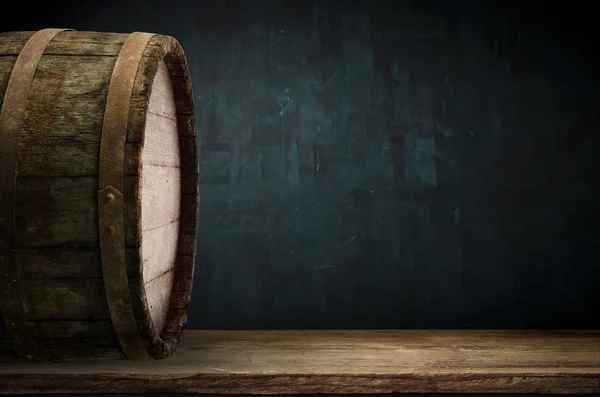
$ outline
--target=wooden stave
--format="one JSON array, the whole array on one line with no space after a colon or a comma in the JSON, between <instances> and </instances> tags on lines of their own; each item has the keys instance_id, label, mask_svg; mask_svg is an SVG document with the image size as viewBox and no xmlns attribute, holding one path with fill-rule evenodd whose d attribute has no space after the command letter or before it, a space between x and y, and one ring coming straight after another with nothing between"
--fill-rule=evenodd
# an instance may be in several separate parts
<instances>
[{"instance_id":1,"label":"wooden stave","mask_svg":"<svg viewBox=\"0 0 600 397\"><path fill-rule=\"evenodd\" d=\"M129 209L124 216L129 226L127 239L128 275L132 294L136 296L134 308L139 332L149 354L156 359L167 357L174 351L181 335L185 321L191 290L195 252L195 236L198 217L198 165L193 97L186 60L180 45L175 39L167 36L155 35L146 48L139 66L131 101L133 108L128 120L125 174L125 194ZM159 60L164 58L167 63L176 94L182 163L182 216L176 282L171 301L171 309L167 327L160 338L156 333L149 318L145 292L141 283L141 265L136 250L140 244L137 217L140 212L140 201L137 196L139 188L139 156L143 139L144 124L152 82ZM43 350L54 359L84 358L90 356L96 358L101 350L105 358L123 358L119 349L111 349L107 346L115 346L113 334L108 333L100 339L98 329L108 329L101 314L96 322L73 319L64 323L65 327L52 326L52 322L36 321L30 323L37 340L42 341ZM61 33L46 49L43 57L68 56L116 57L122 44L129 35L124 34L85 32ZM27 285L28 265L37 257L53 263L52 255L71 256L67 272L86 270L88 276L97 272L99 264L94 255L84 249L86 244L74 244L75 251L34 249L19 249L30 262L21 260L20 267L24 272ZM0 58L12 55L16 55L33 32L0 33ZM87 354L84 348L65 349L66 344L75 347L74 341L67 338L48 338L50 332L60 330L62 337L68 336L70 328L75 337L85 339L85 335L94 335L99 346L96 353ZM92 160L76 168L81 174L66 177L94 178ZM43 168L44 177L56 177L68 166L68 162L57 167ZM80 292L84 290L99 299L100 294L84 282L80 282ZM9 350L10 344L4 340L0 345L0 354ZM27 161L22 170L27 178L36 167L27 167ZM3 82L0 78L0 102L3 98ZM87 256L87 266L82 266L82 256ZM67 342L61 346L59 339ZM0 324L0 336L3 328ZM87 346L93 346L89 340ZM68 171L72 173L73 166Z\"/></svg>"}]
</instances>

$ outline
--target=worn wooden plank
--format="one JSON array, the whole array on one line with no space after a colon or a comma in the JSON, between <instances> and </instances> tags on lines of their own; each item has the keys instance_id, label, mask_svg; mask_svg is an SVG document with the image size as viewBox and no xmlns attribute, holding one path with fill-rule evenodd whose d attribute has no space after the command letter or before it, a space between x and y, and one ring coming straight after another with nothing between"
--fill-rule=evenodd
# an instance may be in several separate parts
<instances>
[{"instance_id":1,"label":"worn wooden plank","mask_svg":"<svg viewBox=\"0 0 600 397\"><path fill-rule=\"evenodd\" d=\"M98 239L97 188L97 177L57 177L47 178L30 177L28 178L19 178L17 184L17 241L20 248L60 247L67 248L96 248ZM125 177L124 194L126 198L134 198L125 202L124 210L125 214L125 231L126 243L128 247L139 247L139 237L135 199L139 181L139 177Z\"/></svg>"},{"instance_id":2,"label":"worn wooden plank","mask_svg":"<svg viewBox=\"0 0 600 397\"><path fill-rule=\"evenodd\" d=\"M187 65L182 63L176 59L172 60L169 60L167 56L165 59L169 72L170 76L174 77L178 77L185 78L189 77L189 72L187 68Z\"/></svg>"},{"instance_id":3,"label":"worn wooden plank","mask_svg":"<svg viewBox=\"0 0 600 397\"><path fill-rule=\"evenodd\" d=\"M4 99L5 92L12 70L18 56L0 56L0 107Z\"/></svg>"},{"instance_id":4,"label":"worn wooden plank","mask_svg":"<svg viewBox=\"0 0 600 397\"><path fill-rule=\"evenodd\" d=\"M46 136L41 140L33 137L24 139L21 144L19 154L19 177L26 177L32 176L39 177L74 176L93 176L98 174L99 150L99 137L87 135L59 136ZM125 176L131 176L138 175L141 150L141 145L129 142L125 147Z\"/></svg>"},{"instance_id":5,"label":"worn wooden plank","mask_svg":"<svg viewBox=\"0 0 600 397\"><path fill-rule=\"evenodd\" d=\"M198 148L197 144L196 137L184 136L179 137L179 144L181 155L181 172L187 174L198 174Z\"/></svg>"},{"instance_id":6,"label":"worn wooden plank","mask_svg":"<svg viewBox=\"0 0 600 397\"><path fill-rule=\"evenodd\" d=\"M173 311L176 310L185 310L187 307L189 302L188 301L189 289L178 291L172 291L171 298L171 305L169 309Z\"/></svg>"},{"instance_id":7,"label":"worn wooden plank","mask_svg":"<svg viewBox=\"0 0 600 397\"><path fill-rule=\"evenodd\" d=\"M95 248L98 232L97 221L97 187L94 183L97 179L93 177L79 177L77 178L19 178L17 183L16 234L19 247L69 246L75 248Z\"/></svg>"},{"instance_id":8,"label":"worn wooden plank","mask_svg":"<svg viewBox=\"0 0 600 397\"><path fill-rule=\"evenodd\" d=\"M71 339L75 338L79 339L102 338L114 338L115 335L111 320L93 320L82 321L72 320L70 321L47 321L29 322L28 325L33 338L38 339ZM16 357L16 353L12 350L10 337L5 329L3 329L4 325L0 321L0 357Z\"/></svg>"},{"instance_id":9,"label":"worn wooden plank","mask_svg":"<svg viewBox=\"0 0 600 397\"><path fill-rule=\"evenodd\" d=\"M40 61L29 97L25 123L20 139L19 162L19 171L23 176L36 175L92 175L97 173L100 136L106 94L114 63L114 59L103 57L65 57L44 55Z\"/></svg>"},{"instance_id":10,"label":"worn wooden plank","mask_svg":"<svg viewBox=\"0 0 600 397\"><path fill-rule=\"evenodd\" d=\"M30 329L34 338L45 339L71 339L75 338L79 339L98 338L111 338L115 336L113 327L111 321L107 320L91 320L85 321L71 320L71 321L29 322Z\"/></svg>"},{"instance_id":11,"label":"worn wooden plank","mask_svg":"<svg viewBox=\"0 0 600 397\"><path fill-rule=\"evenodd\" d=\"M193 234L197 228L197 221L198 209L196 204L197 202L197 195L193 194L183 194L181 197L181 204L180 229L182 233L186 233Z\"/></svg>"},{"instance_id":12,"label":"worn wooden plank","mask_svg":"<svg viewBox=\"0 0 600 397\"><path fill-rule=\"evenodd\" d=\"M112 57L87 57L75 56L69 57L44 55L40 61L33 81L28 104L27 122L23 132L25 138L31 135L38 136L41 140L46 135L55 135L70 136L80 134L97 136L101 129L106 95L115 61Z\"/></svg>"},{"instance_id":13,"label":"worn wooden plank","mask_svg":"<svg viewBox=\"0 0 600 397\"><path fill-rule=\"evenodd\" d=\"M175 94L175 100L177 107L177 113L180 115L193 115L195 111L194 106L194 102L189 100L192 95L192 89L191 80L188 78L172 77L172 83Z\"/></svg>"},{"instance_id":14,"label":"worn wooden plank","mask_svg":"<svg viewBox=\"0 0 600 397\"><path fill-rule=\"evenodd\" d=\"M24 364L12 361L0 362L0 392L9 394L86 393L159 393L244 394L304 394L449 393L531 393L580 394L599 393L600 331L413 331L187 331L177 352L169 360L146 363L116 361L104 363L85 361L55 365Z\"/></svg>"},{"instance_id":15,"label":"worn wooden plank","mask_svg":"<svg viewBox=\"0 0 600 397\"><path fill-rule=\"evenodd\" d=\"M2 313L0 313L0 338L4 338L9 337L9 334L4 323L4 320L2 316Z\"/></svg>"},{"instance_id":16,"label":"worn wooden plank","mask_svg":"<svg viewBox=\"0 0 600 397\"><path fill-rule=\"evenodd\" d=\"M179 244L178 251L179 249L179 254L185 256L194 254L196 249L196 234L181 234L179 238Z\"/></svg>"},{"instance_id":17,"label":"worn wooden plank","mask_svg":"<svg viewBox=\"0 0 600 397\"><path fill-rule=\"evenodd\" d=\"M46 50L46 54L76 56L99 56L116 57L129 34L104 32L65 32L52 41Z\"/></svg>"},{"instance_id":18,"label":"worn wooden plank","mask_svg":"<svg viewBox=\"0 0 600 397\"><path fill-rule=\"evenodd\" d=\"M177 116L179 132L179 135L182 137L186 136L187 137L196 137L197 135L196 120L194 115L187 115L183 114Z\"/></svg>"},{"instance_id":19,"label":"worn wooden plank","mask_svg":"<svg viewBox=\"0 0 600 397\"><path fill-rule=\"evenodd\" d=\"M103 280L99 278L92 278L88 279L26 279L21 281L21 287L23 302L29 321L87 320L106 320L110 319L104 288Z\"/></svg>"},{"instance_id":20,"label":"worn wooden plank","mask_svg":"<svg viewBox=\"0 0 600 397\"><path fill-rule=\"evenodd\" d=\"M22 48L28 40L35 32L21 31L15 32L4 32L0 33L0 56L15 56L19 54ZM0 90L0 91L4 91L4 89Z\"/></svg>"},{"instance_id":21,"label":"worn wooden plank","mask_svg":"<svg viewBox=\"0 0 600 397\"><path fill-rule=\"evenodd\" d=\"M187 195L198 196L199 192L198 174L183 174L182 172L181 177L182 189L181 191L182 195Z\"/></svg>"},{"instance_id":22,"label":"worn wooden plank","mask_svg":"<svg viewBox=\"0 0 600 397\"><path fill-rule=\"evenodd\" d=\"M127 37L127 34L102 32L63 32L53 39L45 51L45 54L75 56L109 56L113 57L117 55L122 45ZM10 32L0 33L0 54L4 54L17 55L26 41L34 32L26 32Z\"/></svg>"},{"instance_id":23,"label":"worn wooden plank","mask_svg":"<svg viewBox=\"0 0 600 397\"><path fill-rule=\"evenodd\" d=\"M184 326L187 319L187 313L188 313L187 309L172 309L169 311L169 315L167 323L161 334L161 338L165 340L179 340L183 330L183 326Z\"/></svg>"},{"instance_id":24,"label":"worn wooden plank","mask_svg":"<svg viewBox=\"0 0 600 397\"><path fill-rule=\"evenodd\" d=\"M23 134L25 140L24 145L28 143L27 139L40 140L47 136L59 136L74 139L84 139L88 137L94 142L99 142L106 96L116 57L88 56L72 56L44 55L41 60L33 83L28 106L28 118ZM146 124L148 101L158 61L155 56L146 55L141 60L131 100L131 112L128 123L127 143L141 143ZM77 137L84 134L84 138Z\"/></svg>"},{"instance_id":25,"label":"worn wooden plank","mask_svg":"<svg viewBox=\"0 0 600 397\"><path fill-rule=\"evenodd\" d=\"M22 249L18 250L17 259L20 271L20 278L25 279L73 278L102 278L102 267L100 255L97 249L83 250L42 249ZM126 263L128 276L132 277L139 276L140 272L140 253L138 248L130 248L126 250Z\"/></svg>"},{"instance_id":26,"label":"worn wooden plank","mask_svg":"<svg viewBox=\"0 0 600 397\"><path fill-rule=\"evenodd\" d=\"M173 287L173 291L188 291L192 286L191 282L193 279L193 274L191 275L182 275L175 280ZM192 262L193 264L194 256L192 255L180 255L178 258L178 263L176 264L177 268L181 268L186 266L186 264Z\"/></svg>"},{"instance_id":27,"label":"worn wooden plank","mask_svg":"<svg viewBox=\"0 0 600 397\"><path fill-rule=\"evenodd\" d=\"M37 344L42 354L54 360L64 359L68 360L79 359L87 359L100 358L117 360L125 358L118 346L116 338L111 338L96 338L74 339L38 339ZM9 341L5 339L0 339L0 358L4 358L8 357L4 353L8 348Z\"/></svg>"},{"instance_id":28,"label":"worn wooden plank","mask_svg":"<svg viewBox=\"0 0 600 397\"><path fill-rule=\"evenodd\" d=\"M172 288L175 277L175 272L173 267L171 267L155 277L144 282L144 287L150 319L156 332L160 335L165 326L172 303L173 297Z\"/></svg>"},{"instance_id":29,"label":"worn wooden plank","mask_svg":"<svg viewBox=\"0 0 600 397\"><path fill-rule=\"evenodd\" d=\"M30 322L88 321L111 320L108 308L104 288L103 278L65 278L47 279L31 278L21 280L23 302ZM135 316L139 319L144 319L148 317L142 297L144 297L143 282L140 277L129 277L128 282L130 287ZM56 337L49 333L45 338Z\"/></svg>"},{"instance_id":30,"label":"worn wooden plank","mask_svg":"<svg viewBox=\"0 0 600 397\"><path fill-rule=\"evenodd\" d=\"M140 61L135 81L130 103L130 114L129 116L126 142L142 142L146 125L146 120L150 97L154 81L157 71L162 52L161 45L165 39L161 37L154 37L144 51L143 56Z\"/></svg>"},{"instance_id":31,"label":"worn wooden plank","mask_svg":"<svg viewBox=\"0 0 600 397\"><path fill-rule=\"evenodd\" d=\"M144 211L142 222L143 232L150 231L178 220L180 215L180 207L181 203L180 190L180 176L179 169L170 167L162 167L149 164L145 164L142 179L142 184L143 188L141 194L142 203ZM151 211L155 212L153 214L149 213Z\"/></svg>"}]
</instances>

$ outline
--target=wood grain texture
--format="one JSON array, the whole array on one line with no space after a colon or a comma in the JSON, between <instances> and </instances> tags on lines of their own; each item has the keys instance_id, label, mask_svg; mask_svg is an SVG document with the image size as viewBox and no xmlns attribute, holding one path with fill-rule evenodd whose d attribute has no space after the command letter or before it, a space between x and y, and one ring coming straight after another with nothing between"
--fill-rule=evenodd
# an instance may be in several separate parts
<instances>
[{"instance_id":1,"label":"wood grain texture","mask_svg":"<svg viewBox=\"0 0 600 397\"><path fill-rule=\"evenodd\" d=\"M16 246L16 192L18 181L18 156L21 132L25 123L28 98L39 62L47 46L54 37L67 29L44 29L35 33L25 44L16 60L6 86L0 110L0 133L3 142L0 151L0 232L0 288L0 307L5 327L11 337L13 346L20 356L36 361L47 361L48 357L41 354L28 326L27 313L24 308L19 277Z\"/></svg>"},{"instance_id":2,"label":"wood grain texture","mask_svg":"<svg viewBox=\"0 0 600 397\"><path fill-rule=\"evenodd\" d=\"M65 363L51 366L28 363L0 362L0 393L17 394L38 393L163 393L268 394L327 393L350 394L377 393L515 393L584 394L600 392L600 331L269 331L195 331L187 331L177 352L169 359L161 362L139 363L116 361Z\"/></svg>"},{"instance_id":3,"label":"wood grain texture","mask_svg":"<svg viewBox=\"0 0 600 397\"><path fill-rule=\"evenodd\" d=\"M62 32L50 43L39 62L27 101L24 124L19 137L16 194L16 260L20 273L22 294L29 328L44 354L55 360L78 358L123 358L110 321L98 243L98 176L100 146L107 93L116 60L128 34L90 32ZM198 160L192 157L197 155L193 97L185 55L179 43L172 36L154 35L144 50L139 62L131 96L125 147L124 177L125 263L137 326L130 334L139 333L148 352L155 358L164 358L174 351L185 323L193 275L198 215ZM4 99L5 92L16 58L33 32L0 32L0 105ZM148 266L148 259L163 246L160 236L152 238L152 231L167 218L180 221L167 227L170 237L168 264L172 289L155 288L161 268ZM4 325L0 323L0 356L14 356L13 344ZM144 165L178 165L168 174L152 175L144 171ZM160 134L171 134L167 150ZM160 184L167 179L171 182L170 188L163 191ZM142 212L158 216L147 216L143 226ZM158 307L162 308L158 316L151 310Z\"/></svg>"},{"instance_id":4,"label":"wood grain texture","mask_svg":"<svg viewBox=\"0 0 600 397\"><path fill-rule=\"evenodd\" d=\"M164 328L169 309L174 279L174 268L176 264L178 235L180 230L181 196L181 175L178 132L174 95L168 68L162 59L158 65L149 102L142 156L141 170L142 178L141 203L141 214L143 275L144 283L146 289L150 316L158 333Z\"/></svg>"}]
</instances>

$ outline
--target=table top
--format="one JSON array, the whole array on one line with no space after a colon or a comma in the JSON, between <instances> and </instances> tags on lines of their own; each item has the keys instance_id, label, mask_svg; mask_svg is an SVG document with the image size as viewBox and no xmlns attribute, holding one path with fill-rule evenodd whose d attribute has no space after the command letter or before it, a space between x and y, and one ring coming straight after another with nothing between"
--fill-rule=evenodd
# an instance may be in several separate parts
<instances>
[{"instance_id":1,"label":"table top","mask_svg":"<svg viewBox=\"0 0 600 397\"><path fill-rule=\"evenodd\" d=\"M87 393L196 393L219 394L296 394L457 393L546 393L577 394L600 393L600 330L564 330L560 331L504 330L405 330L335 331L308 330L296 331L230 331L188 330L175 354L168 359L149 362L111 361L80 361L55 364L43 364L18 361L0 361L0 394Z\"/></svg>"}]
</instances>

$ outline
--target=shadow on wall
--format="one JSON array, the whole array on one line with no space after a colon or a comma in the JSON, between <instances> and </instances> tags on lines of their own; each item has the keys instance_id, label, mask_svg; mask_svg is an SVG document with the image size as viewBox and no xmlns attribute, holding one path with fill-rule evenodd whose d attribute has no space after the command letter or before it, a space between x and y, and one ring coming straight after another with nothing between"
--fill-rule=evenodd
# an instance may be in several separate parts
<instances>
[{"instance_id":1,"label":"shadow on wall","mask_svg":"<svg viewBox=\"0 0 600 397\"><path fill-rule=\"evenodd\" d=\"M590 186L596 163L593 145L599 122L592 104L600 88L584 61L584 42L548 29L558 20L532 25L535 8L527 9L512 1L478 7L477 2L295 1L139 1L126 3L79 3L45 13L47 24L10 29L19 30L61 25L78 29L125 32L140 30L174 35L183 45L193 74L201 144L201 207L198 262L189 326L196 328L474 328L600 327L600 299L597 288L600 271L593 248L599 233L591 226L598 215L596 191Z\"/></svg>"}]
</instances>

